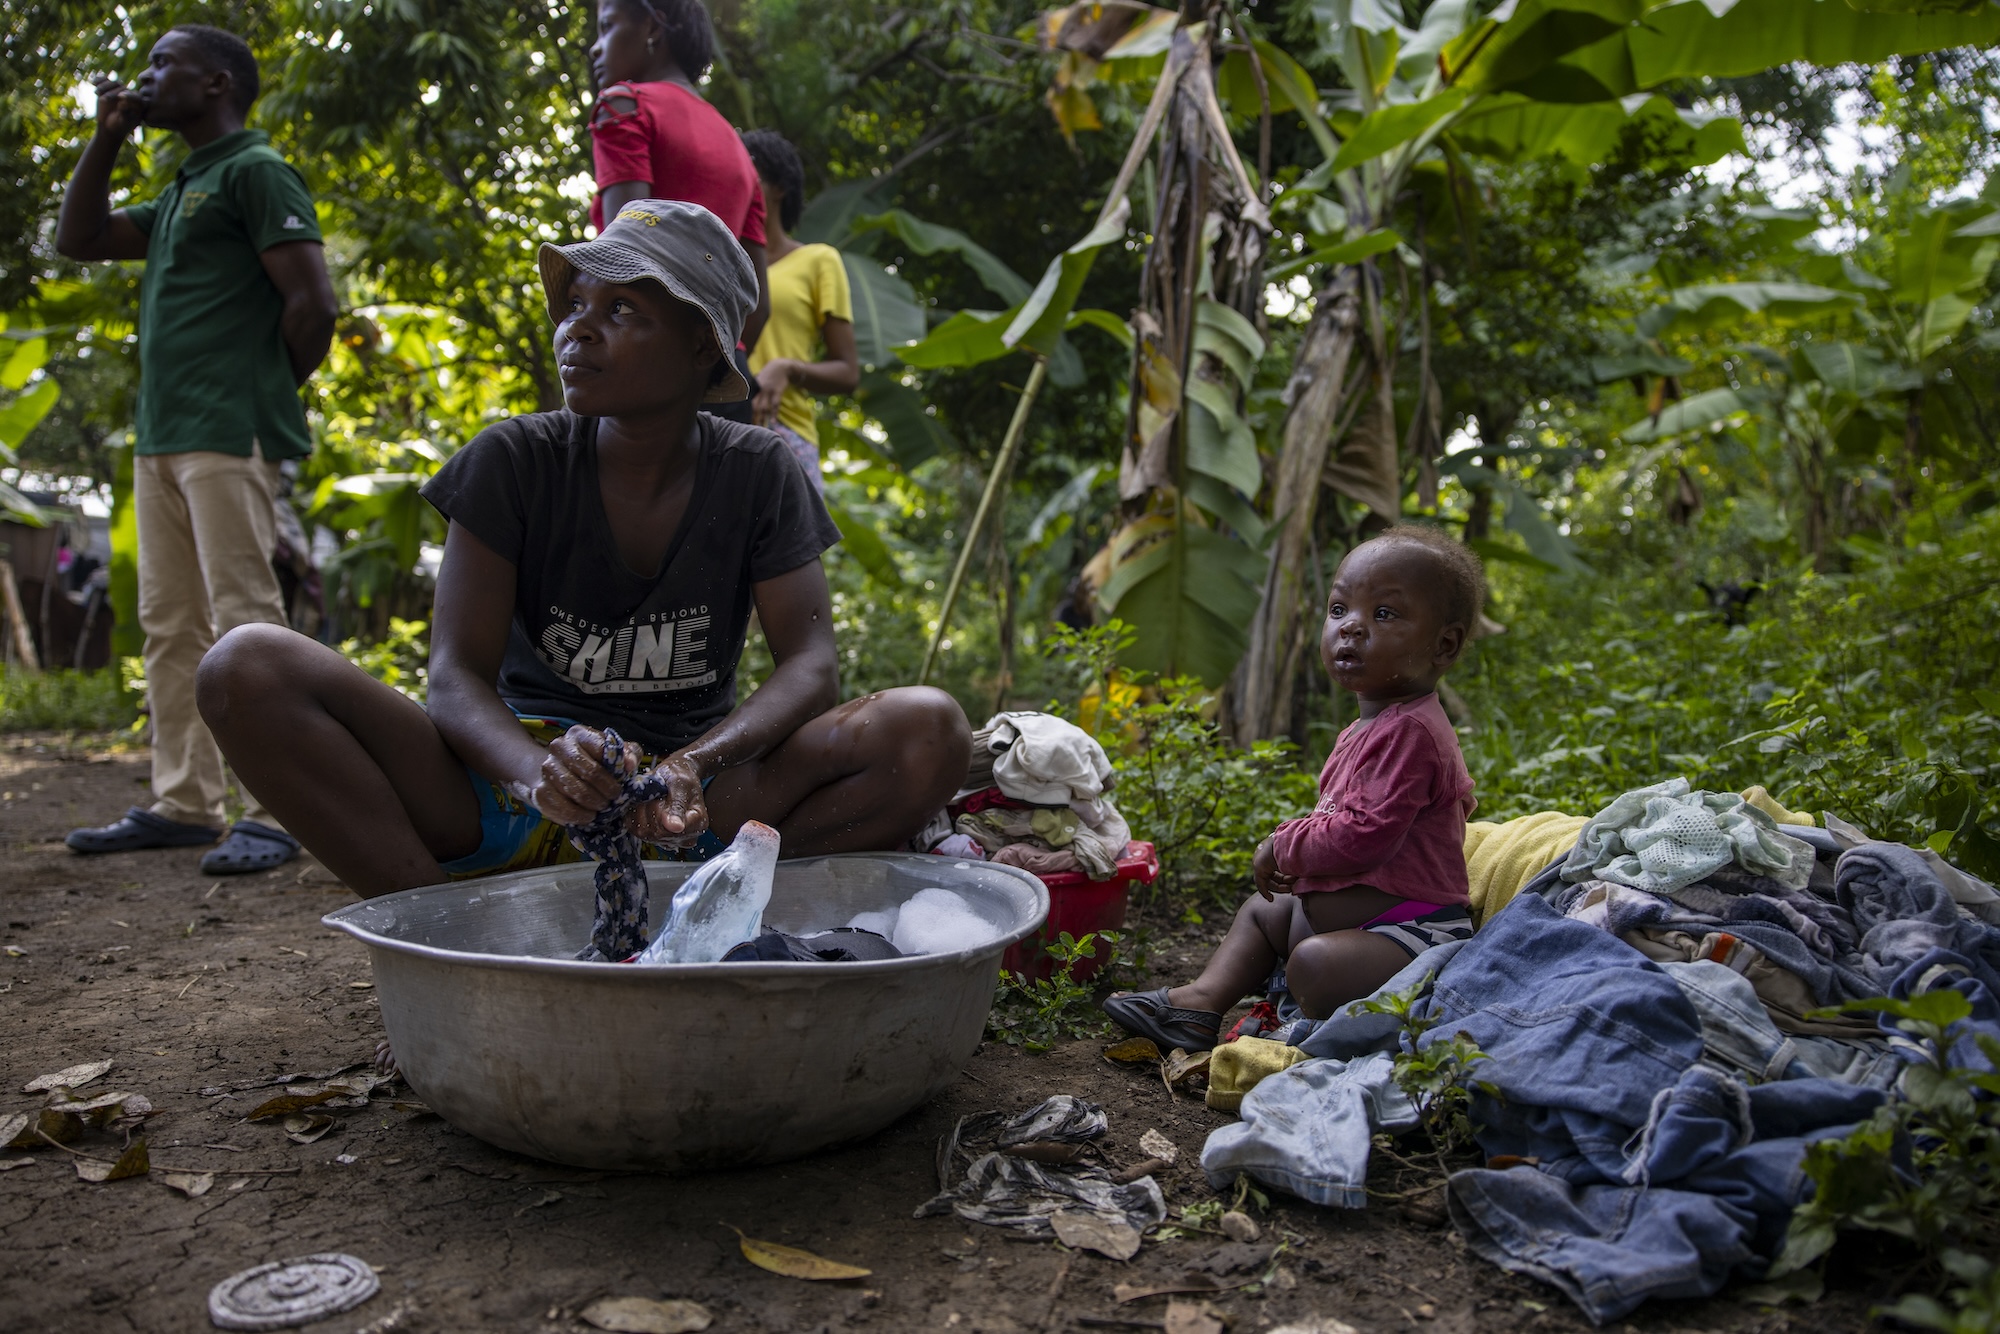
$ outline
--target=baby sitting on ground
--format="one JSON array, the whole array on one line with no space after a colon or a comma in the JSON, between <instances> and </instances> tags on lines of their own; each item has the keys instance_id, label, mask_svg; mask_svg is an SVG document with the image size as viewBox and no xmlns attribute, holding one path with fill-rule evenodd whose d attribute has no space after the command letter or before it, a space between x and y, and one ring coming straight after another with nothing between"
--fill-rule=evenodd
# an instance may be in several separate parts
<instances>
[{"instance_id":1,"label":"baby sitting on ground","mask_svg":"<svg viewBox=\"0 0 2000 1334\"><path fill-rule=\"evenodd\" d=\"M1184 986L1111 996L1102 1008L1125 1029L1169 1049L1205 1050L1217 1044L1223 1013L1265 982L1282 960L1289 991L1308 1017L1323 1018L1345 1003L1370 995L1425 948L1472 934L1463 846L1474 786L1435 688L1459 656L1480 614L1485 582L1476 556L1437 530L1404 524L1349 551L1334 577L1320 643L1321 660L1334 681L1359 699L1359 720L1342 731L1322 773L1319 804L1311 814L1280 824L1257 848L1252 862L1258 894L1247 900L1198 979ZM1240 1023L1234 1036L1256 1036Z\"/></svg>"}]
</instances>

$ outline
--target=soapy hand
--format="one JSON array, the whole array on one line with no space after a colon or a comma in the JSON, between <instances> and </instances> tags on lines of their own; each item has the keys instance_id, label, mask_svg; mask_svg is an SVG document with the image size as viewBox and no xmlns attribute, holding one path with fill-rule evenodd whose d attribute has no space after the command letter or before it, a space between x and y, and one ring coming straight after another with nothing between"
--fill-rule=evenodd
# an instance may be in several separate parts
<instances>
[{"instance_id":1,"label":"soapy hand","mask_svg":"<svg viewBox=\"0 0 2000 1334\"><path fill-rule=\"evenodd\" d=\"M671 756L654 767L653 776L668 782L669 792L665 797L634 807L628 815L628 829L643 842L662 847L690 847L710 826L700 775L693 763L683 756Z\"/></svg>"},{"instance_id":2,"label":"soapy hand","mask_svg":"<svg viewBox=\"0 0 2000 1334\"><path fill-rule=\"evenodd\" d=\"M1253 872L1258 892L1268 901L1272 901L1274 893L1290 893L1297 877L1284 873L1278 869L1272 837L1267 836L1257 847L1253 856Z\"/></svg>"},{"instance_id":3,"label":"soapy hand","mask_svg":"<svg viewBox=\"0 0 2000 1334\"><path fill-rule=\"evenodd\" d=\"M585 825L618 798L622 790L622 779L636 773L642 757L638 745L624 742L619 773L614 773L604 762L605 737L602 731L579 725L572 728L548 747L536 782L527 794L530 802L551 821L568 826Z\"/></svg>"}]
</instances>

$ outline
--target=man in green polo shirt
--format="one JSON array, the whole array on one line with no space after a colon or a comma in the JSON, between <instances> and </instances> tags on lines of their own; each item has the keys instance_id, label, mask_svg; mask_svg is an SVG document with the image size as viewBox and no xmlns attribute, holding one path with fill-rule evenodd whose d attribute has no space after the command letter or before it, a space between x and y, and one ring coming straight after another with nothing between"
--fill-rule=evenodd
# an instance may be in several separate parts
<instances>
[{"instance_id":1,"label":"man in green polo shirt","mask_svg":"<svg viewBox=\"0 0 2000 1334\"><path fill-rule=\"evenodd\" d=\"M211 27L184 24L161 36L134 88L99 81L96 132L84 151L64 197L55 244L72 260L146 260L141 293L134 499L138 532L139 605L153 734L153 806L133 808L110 826L72 831L67 845L84 853L217 844L201 859L204 871L221 874L265 869L295 857L299 846L245 791L246 815L223 836L225 783L221 754L196 710L195 677L202 656L221 634L244 623L286 623L280 590L272 565L278 464L311 450L298 390L327 354L337 313L313 203L300 175L244 120L260 88L256 60L241 38ZM171 186L156 200L114 211L109 202L110 174L123 142L140 124L177 132L191 150Z\"/></svg>"}]
</instances>

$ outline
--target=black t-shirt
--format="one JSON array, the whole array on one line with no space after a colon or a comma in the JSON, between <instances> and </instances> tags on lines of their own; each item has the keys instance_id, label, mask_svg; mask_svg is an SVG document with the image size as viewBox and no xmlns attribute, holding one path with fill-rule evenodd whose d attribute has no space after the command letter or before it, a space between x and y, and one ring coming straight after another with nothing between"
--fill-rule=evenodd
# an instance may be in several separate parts
<instances>
[{"instance_id":1,"label":"black t-shirt","mask_svg":"<svg viewBox=\"0 0 2000 1334\"><path fill-rule=\"evenodd\" d=\"M752 606L752 585L809 564L841 539L837 528L785 442L771 431L699 414L700 450L693 494L656 578L643 578L626 567L608 527L597 470L596 420L561 411L511 418L484 431L447 461L421 492L436 508L517 567L514 622L497 685L500 696L515 710L613 728L661 756L705 734L735 706L735 675Z\"/></svg>"}]
</instances>

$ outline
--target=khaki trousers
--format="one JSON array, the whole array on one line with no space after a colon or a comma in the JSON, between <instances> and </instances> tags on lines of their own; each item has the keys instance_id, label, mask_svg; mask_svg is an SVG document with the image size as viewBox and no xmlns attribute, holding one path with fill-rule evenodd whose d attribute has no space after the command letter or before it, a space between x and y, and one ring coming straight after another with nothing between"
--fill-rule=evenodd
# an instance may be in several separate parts
<instances>
[{"instance_id":1,"label":"khaki trousers","mask_svg":"<svg viewBox=\"0 0 2000 1334\"><path fill-rule=\"evenodd\" d=\"M223 633L246 623L286 624L280 586L272 566L278 464L264 461L254 446L251 458L205 451L139 456L134 460L134 492L138 539L139 608L153 737L153 812L173 821L223 826L226 788L223 757L196 708L195 673L204 654ZM248 790L244 790L245 819L276 825Z\"/></svg>"}]
</instances>

